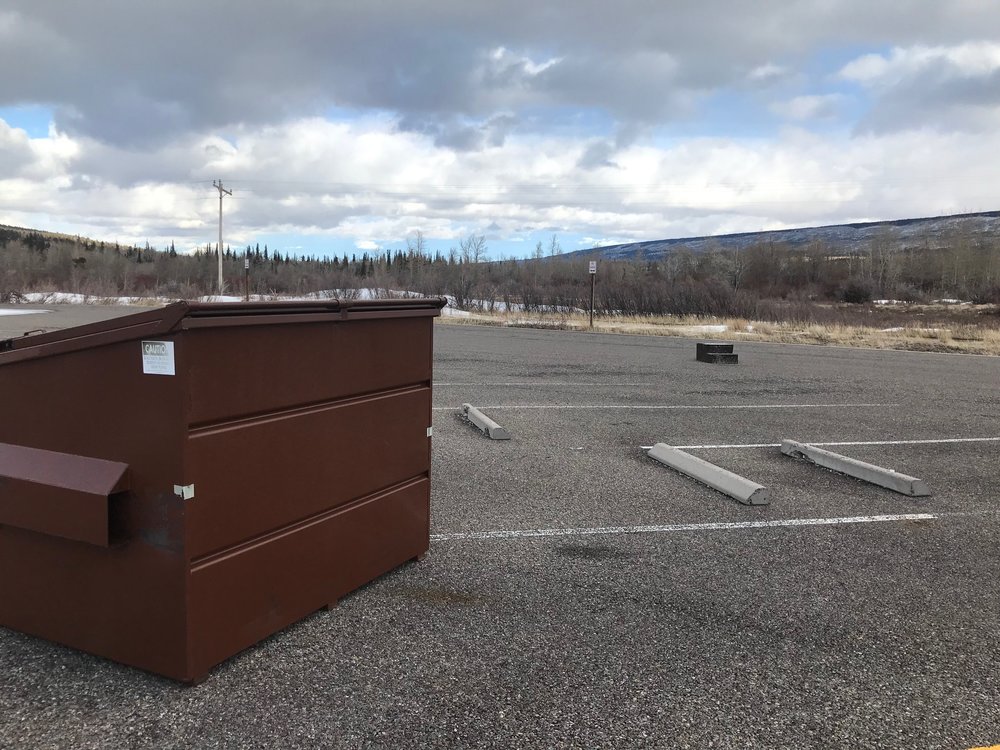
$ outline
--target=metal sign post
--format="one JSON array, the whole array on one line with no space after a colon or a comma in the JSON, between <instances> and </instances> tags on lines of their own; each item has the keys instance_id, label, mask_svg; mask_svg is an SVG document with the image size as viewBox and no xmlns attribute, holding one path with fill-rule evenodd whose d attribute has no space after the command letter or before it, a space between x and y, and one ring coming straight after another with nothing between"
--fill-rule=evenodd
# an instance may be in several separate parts
<instances>
[{"instance_id":1,"label":"metal sign post","mask_svg":"<svg viewBox=\"0 0 1000 750\"><path fill-rule=\"evenodd\" d=\"M591 280L590 311L590 328L593 328L594 305L595 297L595 285L597 269L597 261L589 261L589 272Z\"/></svg>"},{"instance_id":2,"label":"metal sign post","mask_svg":"<svg viewBox=\"0 0 1000 750\"><path fill-rule=\"evenodd\" d=\"M245 269L245 301L249 302L250 297L249 286L249 273L250 265L249 254L245 258L244 271Z\"/></svg>"}]
</instances>

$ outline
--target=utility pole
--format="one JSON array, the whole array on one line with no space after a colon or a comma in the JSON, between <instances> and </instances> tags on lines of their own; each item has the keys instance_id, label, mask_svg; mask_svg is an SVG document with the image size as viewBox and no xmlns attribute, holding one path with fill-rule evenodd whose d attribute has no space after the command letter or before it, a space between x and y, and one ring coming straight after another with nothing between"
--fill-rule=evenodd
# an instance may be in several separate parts
<instances>
[{"instance_id":1,"label":"utility pole","mask_svg":"<svg viewBox=\"0 0 1000 750\"><path fill-rule=\"evenodd\" d=\"M218 252L218 294L221 296L224 290L223 269L223 253L222 249L223 245L223 222L223 196L226 195L232 196L232 191L224 188L221 180L213 181L213 187L217 188L219 192L219 229Z\"/></svg>"},{"instance_id":2,"label":"utility pole","mask_svg":"<svg viewBox=\"0 0 1000 750\"><path fill-rule=\"evenodd\" d=\"M595 285L597 269L597 261L590 261L588 270L591 280L590 309L590 328L593 329L594 308L595 296Z\"/></svg>"}]
</instances>

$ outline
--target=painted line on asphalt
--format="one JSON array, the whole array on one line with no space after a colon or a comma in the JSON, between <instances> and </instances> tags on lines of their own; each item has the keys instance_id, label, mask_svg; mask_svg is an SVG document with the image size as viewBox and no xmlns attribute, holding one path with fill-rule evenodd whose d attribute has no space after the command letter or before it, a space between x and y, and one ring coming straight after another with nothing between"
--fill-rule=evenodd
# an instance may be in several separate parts
<instances>
[{"instance_id":1,"label":"painted line on asphalt","mask_svg":"<svg viewBox=\"0 0 1000 750\"><path fill-rule=\"evenodd\" d=\"M996 358L1000 355L963 352L944 352L887 348L874 348L825 344L818 344L795 342L772 342L761 340L740 340L741 345L754 346L759 345L777 347L810 347L820 349L832 349L876 354L904 354L927 355L990 358Z\"/></svg>"},{"instance_id":2,"label":"painted line on asphalt","mask_svg":"<svg viewBox=\"0 0 1000 750\"><path fill-rule=\"evenodd\" d=\"M828 403L826 404L760 404L738 405L632 405L628 404L610 405L606 404L594 405L546 405L542 404L506 405L492 405L476 407L485 410L507 409L512 410L551 410L572 409L595 410L739 410L774 409L835 408L858 408L895 407L899 404L887 403L872 403L860 404L838 403ZM432 407L436 411L459 411L461 406L453 407Z\"/></svg>"},{"instance_id":3,"label":"painted line on asphalt","mask_svg":"<svg viewBox=\"0 0 1000 750\"><path fill-rule=\"evenodd\" d=\"M1000 442L1000 437L978 437L976 438L950 438L903 440L857 441L824 442L802 441L810 445L821 447L838 446L922 445L972 443ZM671 446L682 450L703 449L728 449L781 447L781 443L751 443L749 444L717 444L683 445ZM653 446L639 446L643 450L648 450Z\"/></svg>"},{"instance_id":4,"label":"painted line on asphalt","mask_svg":"<svg viewBox=\"0 0 1000 750\"><path fill-rule=\"evenodd\" d=\"M502 382L498 383L482 382L436 382L431 385L435 387L479 386L488 387L552 386L557 387L569 386L596 387L642 387L657 386L662 384L647 382L636 382L620 383L608 382L604 383L584 382L553 382L535 381L533 382Z\"/></svg>"},{"instance_id":5,"label":"painted line on asphalt","mask_svg":"<svg viewBox=\"0 0 1000 750\"><path fill-rule=\"evenodd\" d=\"M666 533L798 527L936 520L940 514L904 514L824 518L785 519L766 521L723 522L586 528L560 528L486 531L433 534L429 537L433 542L475 540L508 539L543 537Z\"/></svg>"}]
</instances>

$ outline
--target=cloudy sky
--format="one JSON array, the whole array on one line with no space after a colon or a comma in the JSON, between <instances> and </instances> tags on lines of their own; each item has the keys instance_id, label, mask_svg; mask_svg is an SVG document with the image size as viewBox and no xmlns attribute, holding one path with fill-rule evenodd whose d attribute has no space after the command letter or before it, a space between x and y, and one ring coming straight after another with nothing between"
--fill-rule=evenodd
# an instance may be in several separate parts
<instances>
[{"instance_id":1,"label":"cloudy sky","mask_svg":"<svg viewBox=\"0 0 1000 750\"><path fill-rule=\"evenodd\" d=\"M402 246L419 231L432 249L447 249L469 234L487 235L491 257L522 256L555 234L564 250L627 241L987 210L1000 208L1000 4L994 0L599 0L254 1L7 0L0 9L0 222L112 240L191 247L213 241L217 234L218 178L235 193L225 204L227 244L266 243L286 251L323 254Z\"/></svg>"}]
</instances>

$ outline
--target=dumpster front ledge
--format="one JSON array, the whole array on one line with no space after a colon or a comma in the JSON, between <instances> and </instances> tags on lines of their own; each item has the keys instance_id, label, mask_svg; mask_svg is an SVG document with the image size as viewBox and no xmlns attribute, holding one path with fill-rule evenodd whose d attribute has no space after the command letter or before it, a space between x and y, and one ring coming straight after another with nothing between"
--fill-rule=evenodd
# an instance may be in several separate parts
<instances>
[{"instance_id":1,"label":"dumpster front ledge","mask_svg":"<svg viewBox=\"0 0 1000 750\"><path fill-rule=\"evenodd\" d=\"M0 523L19 528L106 547L111 545L109 509L111 496L129 489L128 465L123 463L9 444L0 442Z\"/></svg>"}]
</instances>

